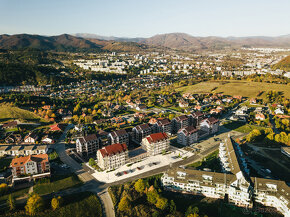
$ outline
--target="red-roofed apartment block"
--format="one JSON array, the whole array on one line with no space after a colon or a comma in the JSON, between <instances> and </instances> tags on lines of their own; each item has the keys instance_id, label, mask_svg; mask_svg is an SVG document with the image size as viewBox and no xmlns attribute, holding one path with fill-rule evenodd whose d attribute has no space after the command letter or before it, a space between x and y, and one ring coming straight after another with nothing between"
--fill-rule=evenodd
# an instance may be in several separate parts
<instances>
[{"instance_id":1,"label":"red-roofed apartment block","mask_svg":"<svg viewBox=\"0 0 290 217\"><path fill-rule=\"evenodd\" d=\"M169 138L166 133L159 132L161 133L155 133L148 136L142 140L142 146L149 154L150 155L156 155L162 153L165 149L165 151L169 149L169 142L170 144Z\"/></svg>"},{"instance_id":2,"label":"red-roofed apartment block","mask_svg":"<svg viewBox=\"0 0 290 217\"><path fill-rule=\"evenodd\" d=\"M110 170L121 167L121 166L125 165L128 158L128 149L126 144L123 144L117 143L115 144L109 145L102 148L97 151L97 162L99 167L104 170Z\"/></svg>"}]
</instances>

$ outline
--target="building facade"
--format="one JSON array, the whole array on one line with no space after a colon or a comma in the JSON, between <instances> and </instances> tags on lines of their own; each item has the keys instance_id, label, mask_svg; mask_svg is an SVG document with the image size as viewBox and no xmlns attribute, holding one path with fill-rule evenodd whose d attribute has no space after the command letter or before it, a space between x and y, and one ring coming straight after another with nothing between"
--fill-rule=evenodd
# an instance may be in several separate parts
<instances>
[{"instance_id":1,"label":"building facade","mask_svg":"<svg viewBox=\"0 0 290 217\"><path fill-rule=\"evenodd\" d=\"M177 142L180 144L185 145L183 146L188 146L194 143L198 140L198 130L194 127L192 126L188 126L188 127L183 128L178 131L177 136Z\"/></svg>"},{"instance_id":2,"label":"building facade","mask_svg":"<svg viewBox=\"0 0 290 217\"><path fill-rule=\"evenodd\" d=\"M148 125L150 124L145 123L145 124L138 125L132 129L133 133L133 136L134 138L137 142L141 142L143 138L144 138L149 135L152 134L152 128Z\"/></svg>"},{"instance_id":3,"label":"building facade","mask_svg":"<svg viewBox=\"0 0 290 217\"><path fill-rule=\"evenodd\" d=\"M149 154L150 155L156 155L161 153L169 149L169 146L170 142L168 137L166 133L156 133L148 136L142 140L142 146Z\"/></svg>"},{"instance_id":4,"label":"building facade","mask_svg":"<svg viewBox=\"0 0 290 217\"><path fill-rule=\"evenodd\" d=\"M77 137L76 143L76 147L77 153L78 153L83 156L87 156L92 154L96 154L97 151L100 147L100 141L95 134L92 134L85 136L78 138Z\"/></svg>"},{"instance_id":5,"label":"building facade","mask_svg":"<svg viewBox=\"0 0 290 217\"><path fill-rule=\"evenodd\" d=\"M127 130L122 129L120 130L114 131L108 134L108 138L109 144L114 144L118 143L125 144L128 146L129 146L129 134L125 131Z\"/></svg>"},{"instance_id":6,"label":"building facade","mask_svg":"<svg viewBox=\"0 0 290 217\"><path fill-rule=\"evenodd\" d=\"M109 145L102 148L97 151L97 163L100 168L104 170L110 170L118 168L126 164L128 157L128 149L126 145L127 144L123 144L117 143L115 144Z\"/></svg>"},{"instance_id":7,"label":"building facade","mask_svg":"<svg viewBox=\"0 0 290 217\"><path fill-rule=\"evenodd\" d=\"M18 177L22 175L33 175L47 173L50 175L50 166L48 156L47 154L40 154L38 155L31 155L23 157L14 158L11 163L12 173L13 177Z\"/></svg>"}]
</instances>

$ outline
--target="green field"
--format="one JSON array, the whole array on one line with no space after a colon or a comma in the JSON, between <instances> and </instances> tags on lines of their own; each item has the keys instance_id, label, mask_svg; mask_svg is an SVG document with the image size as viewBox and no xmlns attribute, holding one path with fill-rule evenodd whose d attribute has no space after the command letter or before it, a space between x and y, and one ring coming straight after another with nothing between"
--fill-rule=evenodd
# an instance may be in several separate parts
<instances>
[{"instance_id":1,"label":"green field","mask_svg":"<svg viewBox=\"0 0 290 217\"><path fill-rule=\"evenodd\" d=\"M42 119L30 111L29 111L16 107L6 104L0 104L0 123L3 122L5 122L11 120L19 120L25 122L32 122L39 121Z\"/></svg>"},{"instance_id":2,"label":"green field","mask_svg":"<svg viewBox=\"0 0 290 217\"><path fill-rule=\"evenodd\" d=\"M254 125L246 124L242 122L234 121L230 121L226 123L223 126L231 130L233 130L243 133L249 133L254 129L262 130L263 129L267 129L264 127Z\"/></svg>"},{"instance_id":3,"label":"green field","mask_svg":"<svg viewBox=\"0 0 290 217\"><path fill-rule=\"evenodd\" d=\"M290 98L290 85L279 84L269 83L256 82L240 81L206 81L208 82L203 82L193 85L178 88L177 91L184 93L222 93L226 95L239 95L250 98L255 97L259 94L259 91L265 91L257 98L263 98L263 100L266 96L265 92L272 90L283 92L283 93L286 98Z\"/></svg>"},{"instance_id":4,"label":"green field","mask_svg":"<svg viewBox=\"0 0 290 217\"><path fill-rule=\"evenodd\" d=\"M73 176L65 177L66 178L61 177L57 177L55 176L54 180L52 180L46 183L40 183L35 185L34 188L34 192L40 194L46 194L54 192L58 192L58 191L73 187L75 187L81 184L81 182L76 175L71 175Z\"/></svg>"}]
</instances>

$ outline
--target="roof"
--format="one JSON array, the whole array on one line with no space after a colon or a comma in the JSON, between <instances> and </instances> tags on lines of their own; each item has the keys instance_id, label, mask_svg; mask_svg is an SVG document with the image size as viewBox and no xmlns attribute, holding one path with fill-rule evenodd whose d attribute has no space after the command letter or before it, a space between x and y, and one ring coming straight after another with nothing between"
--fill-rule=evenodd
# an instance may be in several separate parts
<instances>
[{"instance_id":1,"label":"roof","mask_svg":"<svg viewBox=\"0 0 290 217\"><path fill-rule=\"evenodd\" d=\"M211 118L208 118L208 122L211 124L214 124L218 122L219 120L213 117L209 117Z\"/></svg>"},{"instance_id":2,"label":"roof","mask_svg":"<svg viewBox=\"0 0 290 217\"><path fill-rule=\"evenodd\" d=\"M1 126L4 128L13 127L18 125L17 121L12 121L10 122L5 123Z\"/></svg>"},{"instance_id":3,"label":"roof","mask_svg":"<svg viewBox=\"0 0 290 217\"><path fill-rule=\"evenodd\" d=\"M63 131L64 127L64 125L60 124L55 124L50 126L50 131Z\"/></svg>"},{"instance_id":4,"label":"roof","mask_svg":"<svg viewBox=\"0 0 290 217\"><path fill-rule=\"evenodd\" d=\"M194 127L192 126L188 126L188 127L183 128L178 131L178 133L182 132L187 136L197 132L198 130Z\"/></svg>"},{"instance_id":5,"label":"roof","mask_svg":"<svg viewBox=\"0 0 290 217\"><path fill-rule=\"evenodd\" d=\"M88 135L83 137L84 141L89 142L89 141L93 141L98 139L96 135L97 134L90 134Z\"/></svg>"},{"instance_id":6,"label":"roof","mask_svg":"<svg viewBox=\"0 0 290 217\"><path fill-rule=\"evenodd\" d=\"M182 116L179 116L175 118L177 122L178 121L184 121L188 119L189 118L185 115L180 115Z\"/></svg>"},{"instance_id":7,"label":"roof","mask_svg":"<svg viewBox=\"0 0 290 217\"><path fill-rule=\"evenodd\" d=\"M29 146L31 145L27 146L25 146L24 145L23 150L33 150L34 146L34 145Z\"/></svg>"},{"instance_id":8,"label":"roof","mask_svg":"<svg viewBox=\"0 0 290 217\"><path fill-rule=\"evenodd\" d=\"M0 146L0 151L6 151L9 147L10 146Z\"/></svg>"},{"instance_id":9,"label":"roof","mask_svg":"<svg viewBox=\"0 0 290 217\"><path fill-rule=\"evenodd\" d=\"M124 152L128 150L127 145L125 144L115 143L117 144L113 144L108 146L103 147L103 148L98 150L102 155L103 157L108 156L114 155L120 153Z\"/></svg>"},{"instance_id":10,"label":"roof","mask_svg":"<svg viewBox=\"0 0 290 217\"><path fill-rule=\"evenodd\" d=\"M166 118L162 120L160 120L157 122L158 126L159 126L169 125L170 124L170 120Z\"/></svg>"},{"instance_id":11,"label":"roof","mask_svg":"<svg viewBox=\"0 0 290 217\"><path fill-rule=\"evenodd\" d=\"M147 140L150 144L153 143L168 139L168 137L166 133L159 132L161 133L155 133L150 135L146 137Z\"/></svg>"},{"instance_id":12,"label":"roof","mask_svg":"<svg viewBox=\"0 0 290 217\"><path fill-rule=\"evenodd\" d=\"M198 111L197 111L191 115L195 116L193 117L200 117L204 115L202 112Z\"/></svg>"},{"instance_id":13,"label":"roof","mask_svg":"<svg viewBox=\"0 0 290 217\"><path fill-rule=\"evenodd\" d=\"M44 162L48 162L48 155L46 154L40 154L38 155L31 155L23 157L14 158L11 163L12 168L13 167L15 167L19 166L24 165L28 162L34 161L35 162L39 162L43 163Z\"/></svg>"},{"instance_id":14,"label":"roof","mask_svg":"<svg viewBox=\"0 0 290 217\"><path fill-rule=\"evenodd\" d=\"M138 125L134 128L138 130L138 131L142 131L150 128L150 127L147 123L143 123L145 124Z\"/></svg>"},{"instance_id":15,"label":"roof","mask_svg":"<svg viewBox=\"0 0 290 217\"><path fill-rule=\"evenodd\" d=\"M20 150L22 146L13 146L11 147L13 148L9 149L13 151Z\"/></svg>"},{"instance_id":16,"label":"roof","mask_svg":"<svg viewBox=\"0 0 290 217\"><path fill-rule=\"evenodd\" d=\"M119 130L111 132L111 134L113 138L122 136L127 135L127 134L126 130L122 129L120 130Z\"/></svg>"}]
</instances>

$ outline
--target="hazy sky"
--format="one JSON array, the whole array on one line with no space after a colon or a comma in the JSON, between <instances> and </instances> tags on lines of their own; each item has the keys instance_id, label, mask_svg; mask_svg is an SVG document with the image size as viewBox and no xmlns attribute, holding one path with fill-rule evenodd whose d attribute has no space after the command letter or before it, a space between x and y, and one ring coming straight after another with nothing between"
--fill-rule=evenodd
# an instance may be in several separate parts
<instances>
[{"instance_id":1,"label":"hazy sky","mask_svg":"<svg viewBox=\"0 0 290 217\"><path fill-rule=\"evenodd\" d=\"M184 32L196 36L245 36L262 35L273 36L277 35L290 34L290 0L0 0L0 34L12 34L25 33L47 35L56 35L66 33L91 33L109 36L148 37L156 34L176 32Z\"/></svg>"}]
</instances>

